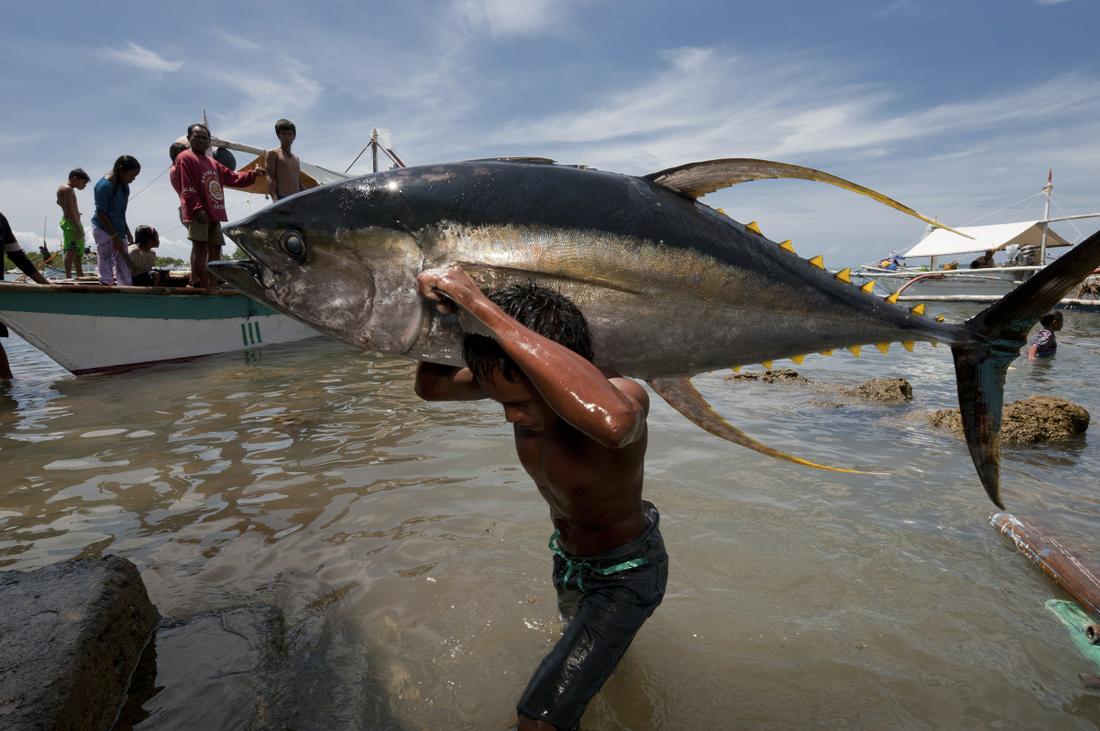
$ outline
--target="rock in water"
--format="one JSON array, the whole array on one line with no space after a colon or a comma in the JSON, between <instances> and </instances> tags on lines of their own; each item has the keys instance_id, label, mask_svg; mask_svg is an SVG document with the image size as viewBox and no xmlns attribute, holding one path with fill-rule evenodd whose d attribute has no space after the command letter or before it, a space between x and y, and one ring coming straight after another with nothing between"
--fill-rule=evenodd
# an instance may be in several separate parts
<instances>
[{"instance_id":1,"label":"rock in water","mask_svg":"<svg viewBox=\"0 0 1100 731\"><path fill-rule=\"evenodd\" d=\"M898 377L892 378L878 378L872 379L847 392L867 400L885 403L901 403L911 401L913 397L912 385L905 379Z\"/></svg>"},{"instance_id":2,"label":"rock in water","mask_svg":"<svg viewBox=\"0 0 1100 731\"><path fill-rule=\"evenodd\" d=\"M124 698L132 672L160 616L151 603L136 566L127 560L112 556L60 562L34 571L0 572L0 709L0 728L10 731L37 729L109 729Z\"/></svg>"},{"instance_id":3,"label":"rock in water","mask_svg":"<svg viewBox=\"0 0 1100 731\"><path fill-rule=\"evenodd\" d=\"M1007 443L1021 445L1036 444L1066 439L1086 431L1090 420L1090 414L1085 408L1061 398L1045 396L1033 396L1005 405L1001 431L1002 440ZM940 409L930 416L931 424L962 434L962 429L959 409Z\"/></svg>"}]
</instances>

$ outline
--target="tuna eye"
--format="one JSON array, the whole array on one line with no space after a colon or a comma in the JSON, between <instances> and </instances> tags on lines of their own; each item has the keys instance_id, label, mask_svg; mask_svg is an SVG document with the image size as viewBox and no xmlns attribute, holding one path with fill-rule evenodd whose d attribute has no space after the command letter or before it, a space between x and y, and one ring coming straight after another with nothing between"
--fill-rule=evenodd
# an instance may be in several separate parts
<instances>
[{"instance_id":1,"label":"tuna eye","mask_svg":"<svg viewBox=\"0 0 1100 731\"><path fill-rule=\"evenodd\" d=\"M306 250L305 243L301 236L296 231L285 235L282 240L282 247L285 252L291 256L300 260L304 259Z\"/></svg>"}]
</instances>

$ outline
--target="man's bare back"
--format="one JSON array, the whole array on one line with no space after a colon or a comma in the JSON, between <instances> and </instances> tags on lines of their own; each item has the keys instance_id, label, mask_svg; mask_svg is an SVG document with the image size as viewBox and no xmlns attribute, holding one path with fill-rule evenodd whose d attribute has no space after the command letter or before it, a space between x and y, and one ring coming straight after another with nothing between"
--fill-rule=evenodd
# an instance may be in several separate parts
<instances>
[{"instance_id":1,"label":"man's bare back","mask_svg":"<svg viewBox=\"0 0 1100 731\"><path fill-rule=\"evenodd\" d=\"M57 203L62 210L63 216L76 226L80 226L80 214L75 189L67 182L61 184L57 190Z\"/></svg>"}]
</instances>

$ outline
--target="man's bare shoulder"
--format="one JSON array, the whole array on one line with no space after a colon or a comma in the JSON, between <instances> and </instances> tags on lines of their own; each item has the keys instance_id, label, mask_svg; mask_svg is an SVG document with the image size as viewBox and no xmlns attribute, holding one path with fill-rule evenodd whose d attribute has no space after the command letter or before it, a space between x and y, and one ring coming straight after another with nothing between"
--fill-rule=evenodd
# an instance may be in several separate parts
<instances>
[{"instance_id":1,"label":"man's bare shoulder","mask_svg":"<svg viewBox=\"0 0 1100 731\"><path fill-rule=\"evenodd\" d=\"M640 406L644 413L648 414L650 402L648 393L642 385L633 379L617 376L609 378L609 382L622 393Z\"/></svg>"}]
</instances>

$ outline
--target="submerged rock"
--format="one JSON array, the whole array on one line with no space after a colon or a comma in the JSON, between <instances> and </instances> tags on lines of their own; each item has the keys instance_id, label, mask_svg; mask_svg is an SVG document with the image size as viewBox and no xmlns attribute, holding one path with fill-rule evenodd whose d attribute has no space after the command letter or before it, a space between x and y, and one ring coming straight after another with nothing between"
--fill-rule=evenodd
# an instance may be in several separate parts
<instances>
[{"instance_id":1,"label":"submerged rock","mask_svg":"<svg viewBox=\"0 0 1100 731\"><path fill-rule=\"evenodd\" d=\"M1083 433L1087 430L1091 416L1085 408L1061 398L1045 396L1032 396L1006 405L1003 413L1001 435L1003 441L1012 444L1035 444L1061 440ZM959 409L941 409L932 413L929 418L933 425L962 434L962 424Z\"/></svg>"},{"instance_id":2,"label":"submerged rock","mask_svg":"<svg viewBox=\"0 0 1100 731\"><path fill-rule=\"evenodd\" d=\"M282 612L269 604L254 604L201 613L186 619L165 619L158 628L150 664L135 674L131 701L120 720L122 724L138 729L199 729L208 728L261 729L290 727L276 698L278 686L274 679L286 657L286 630Z\"/></svg>"},{"instance_id":3,"label":"submerged rock","mask_svg":"<svg viewBox=\"0 0 1100 731\"><path fill-rule=\"evenodd\" d=\"M800 376L795 370L783 368L784 369L770 369L762 372L758 371L747 371L743 373L736 373L724 376L724 380L732 381L739 380L748 380L759 381L765 383L789 383L793 382L802 383L810 383L810 380Z\"/></svg>"},{"instance_id":4,"label":"submerged rock","mask_svg":"<svg viewBox=\"0 0 1100 731\"><path fill-rule=\"evenodd\" d=\"M37 570L0 572L0 707L0 726L8 731L27 729L107 729L112 726L133 672L160 616L150 601L136 566L123 558L112 556L60 562Z\"/></svg>"},{"instance_id":5,"label":"submerged rock","mask_svg":"<svg viewBox=\"0 0 1100 731\"><path fill-rule=\"evenodd\" d=\"M892 378L878 378L872 379L854 388L843 390L848 394L857 396L864 399L884 403L904 403L912 400L913 392L911 384L905 378L896 377Z\"/></svg>"}]
</instances>

